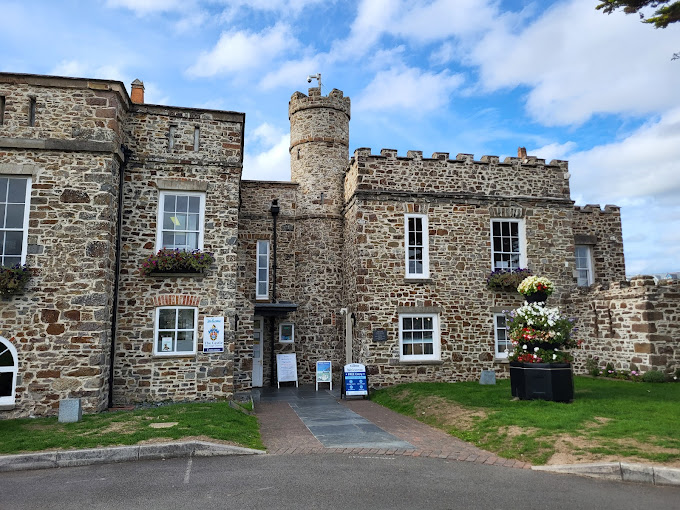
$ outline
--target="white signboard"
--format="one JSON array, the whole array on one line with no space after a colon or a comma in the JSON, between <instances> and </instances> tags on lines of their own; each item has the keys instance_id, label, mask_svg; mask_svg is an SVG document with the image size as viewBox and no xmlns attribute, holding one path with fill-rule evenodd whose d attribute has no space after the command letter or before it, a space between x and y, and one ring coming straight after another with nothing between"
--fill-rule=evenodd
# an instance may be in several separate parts
<instances>
[{"instance_id":1,"label":"white signboard","mask_svg":"<svg viewBox=\"0 0 680 510\"><path fill-rule=\"evenodd\" d=\"M331 361L316 361L316 391L318 391L318 387L319 383L330 383L330 388L332 391L332 382Z\"/></svg>"},{"instance_id":2,"label":"white signboard","mask_svg":"<svg viewBox=\"0 0 680 510\"><path fill-rule=\"evenodd\" d=\"M298 384L296 353L290 353L288 354L276 354L277 374L277 383L280 388L280 382L287 382L294 381L297 388Z\"/></svg>"},{"instance_id":3,"label":"white signboard","mask_svg":"<svg viewBox=\"0 0 680 510\"><path fill-rule=\"evenodd\" d=\"M224 317L205 317L204 322L203 352L224 352Z\"/></svg>"}]
</instances>

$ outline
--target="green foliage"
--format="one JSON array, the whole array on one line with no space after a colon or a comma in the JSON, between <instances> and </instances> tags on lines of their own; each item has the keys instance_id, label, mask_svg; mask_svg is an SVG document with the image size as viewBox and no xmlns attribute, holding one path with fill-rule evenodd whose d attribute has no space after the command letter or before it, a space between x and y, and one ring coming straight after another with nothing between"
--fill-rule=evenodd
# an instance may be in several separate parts
<instances>
[{"instance_id":1,"label":"green foliage","mask_svg":"<svg viewBox=\"0 0 680 510\"><path fill-rule=\"evenodd\" d=\"M670 1L672 0L606 0L596 6L596 10L602 10L605 14L610 14L616 10L621 9L627 14L639 13L640 18L646 23L652 24L657 28L665 28L670 24L680 21L680 0ZM646 19L640 11L646 7L655 8L654 16Z\"/></svg>"},{"instance_id":2,"label":"green foliage","mask_svg":"<svg viewBox=\"0 0 680 510\"><path fill-rule=\"evenodd\" d=\"M581 446L595 453L599 449L609 455L640 458L660 462L680 461L680 439L677 433L677 425L680 421L680 385L631 384L621 381L575 377L575 400L569 404L538 400L528 401L514 401L511 396L509 380L499 380L496 385L481 385L476 382L452 383L410 383L373 392L371 399L389 408L441 428L446 432L506 458L520 459L535 464L544 464L555 452L555 444L559 438L574 438L591 446ZM481 417L474 420L446 420L445 416L460 416L465 411L478 413ZM435 414L422 414L423 402L432 402L433 397L439 402ZM519 435L510 433L511 428L522 431ZM451 405L450 411L446 412L446 405Z\"/></svg>"},{"instance_id":3,"label":"green foliage","mask_svg":"<svg viewBox=\"0 0 680 510\"><path fill-rule=\"evenodd\" d=\"M4 297L16 294L22 292L31 276L31 272L27 265L16 265L12 267L0 267L0 296Z\"/></svg>"},{"instance_id":4,"label":"green foliage","mask_svg":"<svg viewBox=\"0 0 680 510\"><path fill-rule=\"evenodd\" d=\"M586 359L585 365L587 372L592 376L596 376L600 375L599 362L599 357L588 356L587 361Z\"/></svg>"},{"instance_id":5,"label":"green foliage","mask_svg":"<svg viewBox=\"0 0 680 510\"><path fill-rule=\"evenodd\" d=\"M257 418L231 408L228 402L211 403L174 404L129 412L124 411L85 415L79 423L58 423L57 418L0 420L0 454L7 454L48 449L87 448L115 445L132 445L144 440L162 438L169 441L191 436L203 435L216 439L233 442L251 448L264 449L260 436ZM154 429L149 425L160 422L178 422L171 428Z\"/></svg>"},{"instance_id":6,"label":"green foliage","mask_svg":"<svg viewBox=\"0 0 680 510\"><path fill-rule=\"evenodd\" d=\"M140 270L142 274L147 275L157 272L164 273L199 273L210 267L214 263L214 258L213 254L199 250L189 251L162 249L155 254L148 257L142 264Z\"/></svg>"},{"instance_id":7,"label":"green foliage","mask_svg":"<svg viewBox=\"0 0 680 510\"><path fill-rule=\"evenodd\" d=\"M526 277L531 275L531 271L528 269L517 269L513 271L504 269L497 269L491 273L487 278L487 288L494 290L503 290L516 291L518 286Z\"/></svg>"},{"instance_id":8,"label":"green foliage","mask_svg":"<svg viewBox=\"0 0 680 510\"><path fill-rule=\"evenodd\" d=\"M652 383L661 383L666 382L666 377L664 373L658 370L650 370L643 374L642 379L643 382Z\"/></svg>"}]
</instances>

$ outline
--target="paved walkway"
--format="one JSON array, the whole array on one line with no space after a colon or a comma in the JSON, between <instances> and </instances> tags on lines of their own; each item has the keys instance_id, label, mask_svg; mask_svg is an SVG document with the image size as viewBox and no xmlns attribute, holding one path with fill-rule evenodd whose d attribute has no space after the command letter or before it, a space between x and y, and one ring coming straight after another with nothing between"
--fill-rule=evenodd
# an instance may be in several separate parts
<instances>
[{"instance_id":1,"label":"paved walkway","mask_svg":"<svg viewBox=\"0 0 680 510\"><path fill-rule=\"evenodd\" d=\"M394 412L370 401L360 399L340 400L338 391L321 390L317 392L312 386L296 388L288 387L279 389L263 388L255 397L255 411L260 421L262 438L269 454L303 454L338 453L368 455L396 455L433 457L526 469L530 469L530 464L521 461L504 459L449 435L444 432Z\"/></svg>"}]
</instances>

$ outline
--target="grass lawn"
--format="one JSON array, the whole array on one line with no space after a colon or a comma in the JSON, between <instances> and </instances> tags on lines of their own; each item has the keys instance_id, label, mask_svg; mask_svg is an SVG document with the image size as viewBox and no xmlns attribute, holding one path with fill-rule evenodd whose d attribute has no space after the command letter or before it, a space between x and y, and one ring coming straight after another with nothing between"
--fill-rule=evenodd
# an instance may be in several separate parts
<instances>
[{"instance_id":1,"label":"grass lawn","mask_svg":"<svg viewBox=\"0 0 680 510\"><path fill-rule=\"evenodd\" d=\"M517 401L512 399L509 380L498 381L496 385L481 385L477 382L449 383L409 383L375 392L370 399L393 410L442 429L453 435L503 457L519 459L536 464L624 460L680 466L680 384L633 383L622 381L576 377L574 402L569 404L541 401Z\"/></svg>"},{"instance_id":2,"label":"grass lawn","mask_svg":"<svg viewBox=\"0 0 680 510\"><path fill-rule=\"evenodd\" d=\"M177 404L132 411L107 412L83 416L83 421L76 423L58 423L57 418L0 420L0 455L49 449L88 448L115 445L130 445L149 440L176 440L181 438L202 436L256 449L264 449L260 436L257 418L231 408L227 402L208 403ZM153 424L166 424L174 422L178 423L168 428L154 428Z\"/></svg>"}]
</instances>

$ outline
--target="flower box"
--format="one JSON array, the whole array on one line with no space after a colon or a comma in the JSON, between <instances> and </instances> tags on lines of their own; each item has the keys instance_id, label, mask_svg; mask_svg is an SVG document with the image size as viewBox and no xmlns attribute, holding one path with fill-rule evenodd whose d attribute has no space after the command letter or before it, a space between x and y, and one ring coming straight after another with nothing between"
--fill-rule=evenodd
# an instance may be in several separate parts
<instances>
[{"instance_id":1,"label":"flower box","mask_svg":"<svg viewBox=\"0 0 680 510\"><path fill-rule=\"evenodd\" d=\"M513 361L509 363L510 369L511 390L512 396L524 400L544 400L560 402L572 402L574 394L573 376L572 365L568 363L525 363Z\"/></svg>"},{"instance_id":2,"label":"flower box","mask_svg":"<svg viewBox=\"0 0 680 510\"><path fill-rule=\"evenodd\" d=\"M162 249L155 254L148 257L142 264L140 271L143 275L150 276L185 276L202 275L204 271L212 265L215 260L213 254L199 250L189 251Z\"/></svg>"}]
</instances>

